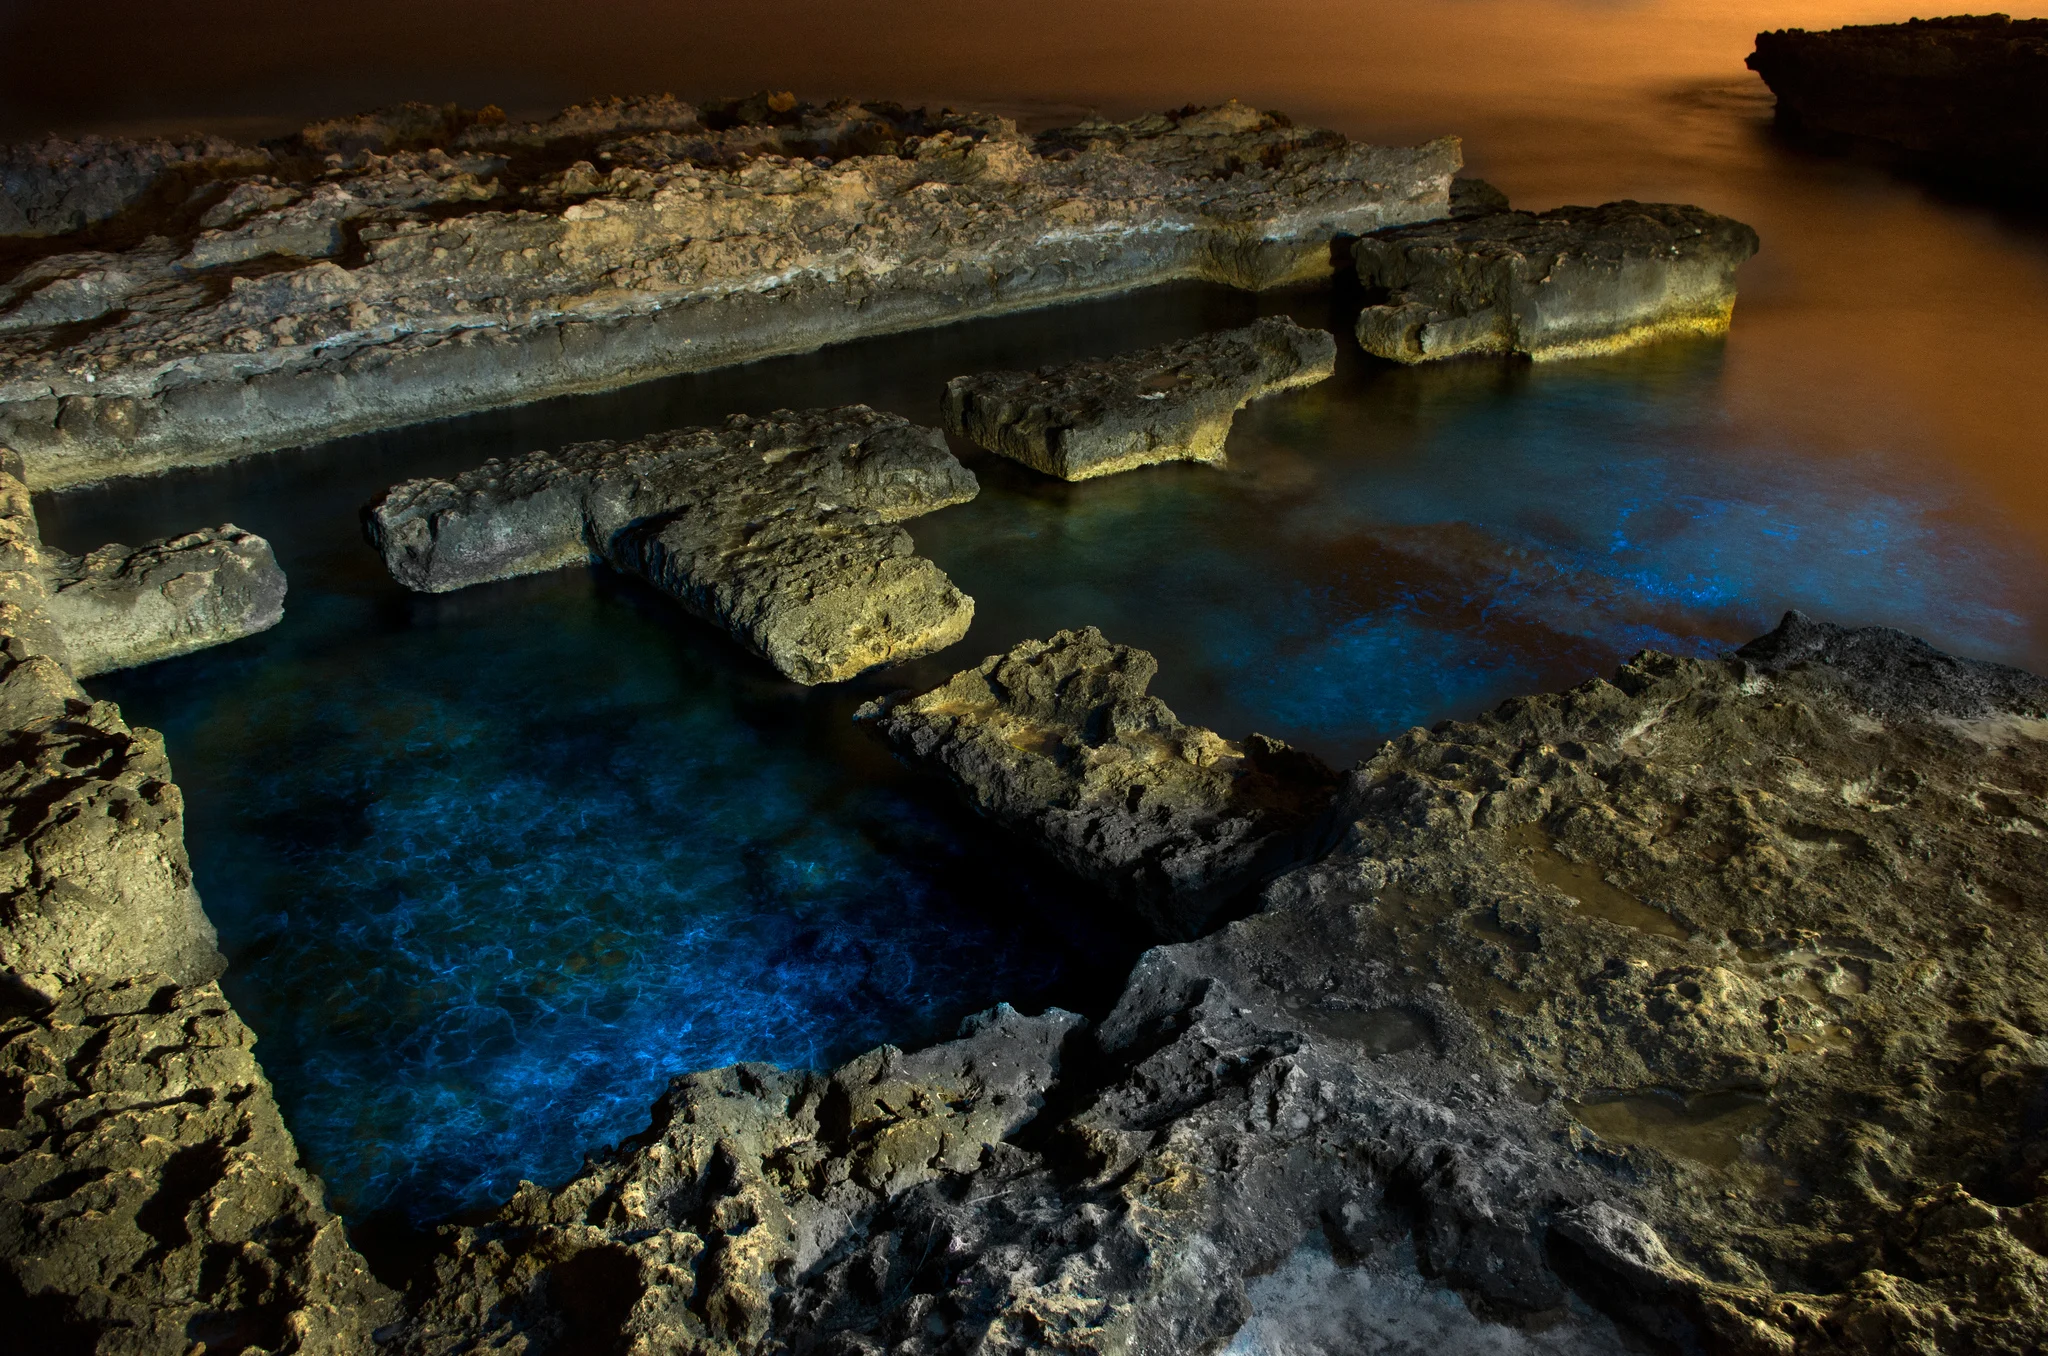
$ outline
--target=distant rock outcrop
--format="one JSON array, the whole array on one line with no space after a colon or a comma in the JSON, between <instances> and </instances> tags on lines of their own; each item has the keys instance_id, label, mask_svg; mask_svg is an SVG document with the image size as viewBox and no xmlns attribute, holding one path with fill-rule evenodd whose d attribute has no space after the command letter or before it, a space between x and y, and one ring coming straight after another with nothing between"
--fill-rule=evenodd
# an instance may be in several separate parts
<instances>
[{"instance_id":1,"label":"distant rock outcrop","mask_svg":"<svg viewBox=\"0 0 2048 1356\"><path fill-rule=\"evenodd\" d=\"M701 108L669 99L615 100L567 110L547 122L512 123L499 112L417 104L316 124L260 152L236 175L206 146L206 171L158 212L127 211L121 237L58 243L0 290L0 438L23 451L36 488L216 460L450 413L815 348L827 343L1180 279L1206 279L1253 289L1328 274L1333 239L1445 214L1460 153L1454 138L1406 149L1367 146L1234 103L1026 136L1000 116L766 96ZM86 151L21 147L2 153L17 214L56 230L102 212L65 206L132 161L143 185L171 149L98 142Z\"/></svg>"},{"instance_id":2,"label":"distant rock outcrop","mask_svg":"<svg viewBox=\"0 0 2048 1356\"><path fill-rule=\"evenodd\" d=\"M1410 363L1477 354L1521 354L1540 361L1608 353L1678 334L1714 334L1727 330L1735 304L1735 270L1759 248L1756 233L1744 224L1690 206L1622 201L1597 207L1565 207L1542 213L1482 210L1455 219L1375 232L1359 240L1353 253L1369 300L1357 323L1358 342L1374 356Z\"/></svg>"},{"instance_id":3,"label":"distant rock outcrop","mask_svg":"<svg viewBox=\"0 0 2048 1356\"><path fill-rule=\"evenodd\" d=\"M911 762L945 772L978 810L1046 850L1064 866L1130 905L1164 937L1196 936L1222 906L1308 853L1335 792L1336 774L1311 755L1256 733L1235 745L1207 729L1184 724L1147 688L1158 666L1147 652L1111 643L1093 627L1021 644L923 695L873 703L861 712L888 743Z\"/></svg>"},{"instance_id":4,"label":"distant rock outcrop","mask_svg":"<svg viewBox=\"0 0 2048 1356\"><path fill-rule=\"evenodd\" d=\"M1220 463L1235 412L1255 398L1321 381L1334 373L1335 341L1326 331L1304 328L1283 317L1270 317L1247 327L1210 333L1143 351L1021 372L1001 371L954 378L945 391L945 417L952 432L1048 475L1075 481L1174 460Z\"/></svg>"},{"instance_id":5,"label":"distant rock outcrop","mask_svg":"<svg viewBox=\"0 0 2048 1356\"><path fill-rule=\"evenodd\" d=\"M282 618L286 581L267 540L229 524L134 548L112 543L79 557L56 556L49 562L49 613L64 637L73 675L80 678L176 656L246 637L273 626Z\"/></svg>"},{"instance_id":6,"label":"distant rock outcrop","mask_svg":"<svg viewBox=\"0 0 2048 1356\"><path fill-rule=\"evenodd\" d=\"M936 431L859 405L840 409L733 418L721 427L680 430L625 443L593 442L486 464L451 480L419 479L395 486L365 511L366 532L399 583L435 593L596 559L647 580L800 683L831 682L943 648L965 635L974 605L933 562L918 556L900 521L973 498L979 487Z\"/></svg>"},{"instance_id":7,"label":"distant rock outcrop","mask_svg":"<svg viewBox=\"0 0 2048 1356\"><path fill-rule=\"evenodd\" d=\"M2013 20L2002 14L1927 19L1814 32L1797 29L1760 33L1748 62L1777 96L1777 122L1783 130L1819 142L1856 139L1888 147L1911 170L1929 178L2032 205L2048 203L2048 19Z\"/></svg>"}]
</instances>

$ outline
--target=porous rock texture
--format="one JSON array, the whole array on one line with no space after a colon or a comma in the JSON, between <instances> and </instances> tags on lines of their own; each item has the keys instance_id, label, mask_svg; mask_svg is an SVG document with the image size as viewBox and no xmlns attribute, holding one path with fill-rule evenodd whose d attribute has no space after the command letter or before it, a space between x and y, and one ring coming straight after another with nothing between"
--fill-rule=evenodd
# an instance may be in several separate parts
<instances>
[{"instance_id":1,"label":"porous rock texture","mask_svg":"<svg viewBox=\"0 0 2048 1356\"><path fill-rule=\"evenodd\" d=\"M286 581L267 540L228 524L133 548L113 543L79 557L57 556L50 561L48 611L64 637L74 677L82 678L191 652L256 634L282 620Z\"/></svg>"},{"instance_id":2,"label":"porous rock texture","mask_svg":"<svg viewBox=\"0 0 2048 1356\"><path fill-rule=\"evenodd\" d=\"M156 732L128 727L113 703L91 701L68 675L62 639L45 603L46 562L17 463L0 475L0 809L0 1092L0 1305L8 1348L62 1356L189 1356L200 1350L249 1353L369 1353L371 1330L395 1314L392 1295L371 1278L306 1173L250 1049L254 1039L213 983L223 966L191 879L182 837L182 800Z\"/></svg>"},{"instance_id":3,"label":"porous rock texture","mask_svg":"<svg viewBox=\"0 0 2048 1356\"><path fill-rule=\"evenodd\" d=\"M177 190L201 186L218 177L263 167L271 158L264 152L217 137L195 136L174 141L163 139L128 140L91 136L74 141L56 137L0 148L0 237L53 236L68 234L111 219L143 203L169 211L185 196Z\"/></svg>"},{"instance_id":4,"label":"porous rock texture","mask_svg":"<svg viewBox=\"0 0 2048 1356\"><path fill-rule=\"evenodd\" d=\"M1199 933L1217 909L1309 851L1334 794L1337 776L1312 755L1256 733L1235 745L1208 729L1184 724L1147 689L1158 668L1152 654L1109 641L1094 627L1019 644L923 695L890 697L863 707L859 716L909 762L943 772L978 810L1044 848L1062 864L1130 905L1164 936L1178 938Z\"/></svg>"},{"instance_id":5,"label":"porous rock texture","mask_svg":"<svg viewBox=\"0 0 2048 1356\"><path fill-rule=\"evenodd\" d=\"M599 558L658 587L800 683L830 682L941 649L965 635L974 603L915 548L900 521L973 498L979 487L936 431L860 405L837 409L734 417L721 427L682 429L630 442L593 442L483 465L452 480L422 479L396 485L365 511L365 530L397 580L415 590L440 592Z\"/></svg>"},{"instance_id":6,"label":"porous rock texture","mask_svg":"<svg viewBox=\"0 0 2048 1356\"><path fill-rule=\"evenodd\" d=\"M1257 288L1328 273L1333 238L1443 215L1461 154L1455 138L1403 149L1367 146L1234 103L1024 136L1003 117L849 102L813 106L785 96L695 107L669 98L620 100L568 109L547 123L513 124L497 113L416 105L317 125L262 151L261 173L222 174L157 211L142 205L90 233L43 242L0 288L0 438L22 450L35 488L198 463L471 409L815 348L825 343L1186 278Z\"/></svg>"},{"instance_id":7,"label":"porous rock texture","mask_svg":"<svg viewBox=\"0 0 2048 1356\"><path fill-rule=\"evenodd\" d=\"M1736 270L1759 248L1756 233L1746 225L1692 206L1621 201L1594 207L1564 207L1541 213L1501 210L1371 233L1355 243L1354 258L1369 299L1355 327L1362 348L1374 355L1408 364L1475 354L1522 354L1538 361L1610 353L1675 335L1725 333L1733 314Z\"/></svg>"},{"instance_id":8,"label":"porous rock texture","mask_svg":"<svg viewBox=\"0 0 2048 1356\"><path fill-rule=\"evenodd\" d=\"M1269 317L1247 327L1211 333L1133 353L1042 368L1032 372L1000 371L953 378L946 390L944 409L948 429L978 445L1051 476L1076 481L1174 460L1220 463L1225 460L1225 444L1235 413L1255 398L1319 382L1334 374L1335 340L1327 331L1305 328L1284 317Z\"/></svg>"},{"instance_id":9,"label":"porous rock texture","mask_svg":"<svg viewBox=\"0 0 2048 1356\"><path fill-rule=\"evenodd\" d=\"M1912 169L1944 181L1964 183L2002 197L2040 202L2048 198L2048 19L2013 20L2002 14L1924 19L1815 32L1797 29L1760 33L1748 62L1776 95L1776 120L1781 129L1815 141L1863 140L1890 148Z\"/></svg>"},{"instance_id":10,"label":"porous rock texture","mask_svg":"<svg viewBox=\"0 0 2048 1356\"><path fill-rule=\"evenodd\" d=\"M1613 677L1393 741L1346 779L1346 840L1268 887L1260 913L1143 957L1114 1012L1095 1029L998 1013L964 1041L913 1057L882 1050L825 1081L748 1066L678 1080L646 1135L597 1160L559 1194L529 1189L488 1224L452 1233L395 1346L407 1354L524 1346L524 1351L1185 1353L1218 1348L1247 1316L1245 1285L1317 1237L1342 1260L1420 1268L1495 1318L1572 1323L1586 1298L1672 1349L1746 1353L2031 1353L2048 1339L2048 1007L2042 918L2048 801L2048 684L2018 671L1952 659L1893 631L1840 629L1793 615L1773 634L1722 660L1643 654ZM994 1038L1009 1041L1026 1092L975 1126L992 1099L973 1071Z\"/></svg>"}]
</instances>

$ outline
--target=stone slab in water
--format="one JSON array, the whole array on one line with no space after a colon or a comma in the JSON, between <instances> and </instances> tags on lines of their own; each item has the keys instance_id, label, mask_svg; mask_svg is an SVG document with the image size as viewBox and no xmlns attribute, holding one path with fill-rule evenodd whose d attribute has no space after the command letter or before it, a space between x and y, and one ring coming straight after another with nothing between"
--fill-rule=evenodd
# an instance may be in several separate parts
<instances>
[{"instance_id":1,"label":"stone slab in water","mask_svg":"<svg viewBox=\"0 0 2048 1356\"><path fill-rule=\"evenodd\" d=\"M919 556L900 521L974 498L979 486L948 450L942 433L856 405L840 409L733 418L721 427L678 430L624 443L603 440L486 464L451 480L421 479L396 485L365 512L366 532L399 583L437 593L599 558L653 584L800 683L830 682L941 649L965 635L974 605L935 564Z\"/></svg>"},{"instance_id":2,"label":"stone slab in water","mask_svg":"<svg viewBox=\"0 0 2048 1356\"><path fill-rule=\"evenodd\" d=\"M1052 476L1076 481L1173 460L1221 463L1234 413L1256 398L1322 381L1334 373L1335 341L1326 331L1305 328L1281 316L1236 329L1216 332L1138 352L1022 372L992 372L955 378L946 387L945 412L948 429L980 446Z\"/></svg>"},{"instance_id":3,"label":"stone slab in water","mask_svg":"<svg viewBox=\"0 0 2048 1356\"><path fill-rule=\"evenodd\" d=\"M394 1350L437 1353L577 1319L565 1283L600 1271L619 1284L601 1339L658 1348L1194 1351L1219 1347L1251 1312L1245 1288L1313 1237L1378 1268L1416 1268L1495 1316L1569 1322L1575 1291L1674 1349L1902 1356L1929 1350L2030 1350L2048 1339L2048 1271L2039 1260L2048 1146L2037 1107L2048 1056L2048 847L2048 682L2011 669L1951 658L1894 631L1837 628L1793 615L1768 638L1717 660L1644 653L1613 676L1394 740L1347 777L1339 848L1273 883L1259 913L1141 959L1114 1011L1090 1032L991 1018L990 1035L908 1057L884 1049L822 1084L747 1064L674 1084L646 1138L594 1162L561 1192L528 1191L484 1225L454 1231ZM1007 1075L1033 1115L999 1143L972 1121Z\"/></svg>"},{"instance_id":4,"label":"stone slab in water","mask_svg":"<svg viewBox=\"0 0 2048 1356\"><path fill-rule=\"evenodd\" d=\"M274 626L282 617L287 583L267 540L228 524L133 548L113 543L78 557L56 555L49 564L49 613L64 637L74 676L81 678L164 659L240 639Z\"/></svg>"},{"instance_id":5,"label":"stone slab in water","mask_svg":"<svg viewBox=\"0 0 2048 1356\"><path fill-rule=\"evenodd\" d=\"M1066 867L1132 906L1163 936L1186 937L1201 931L1220 907L1296 860L1309 848L1334 790L1336 775L1312 756L1255 733L1236 745L1212 731L1180 722L1164 702L1146 691L1158 665L1147 652L1110 642L1092 626L1021 644L927 693L870 704L861 714L902 757L945 773L977 809L1042 847Z\"/></svg>"},{"instance_id":6,"label":"stone slab in water","mask_svg":"<svg viewBox=\"0 0 2048 1356\"><path fill-rule=\"evenodd\" d=\"M2048 187L2048 19L2011 19L2000 13L1848 27L1819 32L1796 29L1759 33L1746 65L1758 73L1776 96L1776 121L1786 131L1822 142L1851 138L1891 148L1913 170L1947 182L1963 182L1997 196L2040 203Z\"/></svg>"},{"instance_id":7,"label":"stone slab in water","mask_svg":"<svg viewBox=\"0 0 2048 1356\"><path fill-rule=\"evenodd\" d=\"M1233 103L1116 123L1096 120L1029 138L1003 117L868 104L753 100L704 108L654 98L575 107L544 123L510 125L499 114L419 105L317 125L257 155L259 172L208 147L164 202L130 185L116 196L133 204L96 234L54 237L0 292L0 440L21 449L36 489L205 462L558 393L597 389L878 334L1176 280L1206 279L1254 289L1327 274L1333 238L1444 215L1460 152L1455 138L1403 149L1368 146ZM88 156L37 152L38 175L103 175L105 165L178 167L158 151L99 146ZM61 184L34 188L34 203L69 201Z\"/></svg>"},{"instance_id":8,"label":"stone slab in water","mask_svg":"<svg viewBox=\"0 0 2048 1356\"><path fill-rule=\"evenodd\" d=\"M1596 207L1565 207L1542 213L1500 211L1369 234L1353 247L1360 281L1375 300L1362 311L1355 328L1361 347L1377 357L1413 363L1477 354L1522 354L1538 361L1609 353L1675 335L1722 333L1728 328L1735 304L1735 270L1759 248L1755 232L1746 225L1692 206L1621 201Z\"/></svg>"}]
</instances>

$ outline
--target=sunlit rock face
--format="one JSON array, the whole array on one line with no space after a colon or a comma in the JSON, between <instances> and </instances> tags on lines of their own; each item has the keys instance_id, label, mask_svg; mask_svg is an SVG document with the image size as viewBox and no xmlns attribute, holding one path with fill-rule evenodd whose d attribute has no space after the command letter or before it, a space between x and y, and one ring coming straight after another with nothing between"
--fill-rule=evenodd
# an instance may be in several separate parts
<instances>
[{"instance_id":1,"label":"sunlit rock face","mask_svg":"<svg viewBox=\"0 0 2048 1356\"><path fill-rule=\"evenodd\" d=\"M1150 653L1110 642L1093 627L1019 645L921 696L873 704L861 713L890 745L910 761L945 773L976 808L1045 849L1066 867L1124 900L1163 936L1178 938L1200 933L1217 909L1310 850L1337 777L1315 757L1255 733L1235 745L1210 730L1181 723L1163 701L1145 691L1158 668Z\"/></svg>"},{"instance_id":2,"label":"sunlit rock face","mask_svg":"<svg viewBox=\"0 0 2048 1356\"><path fill-rule=\"evenodd\" d=\"M398 582L425 592L440 592L599 558L660 588L801 683L831 682L940 649L965 635L974 607L935 564L919 556L899 521L973 498L979 487L936 431L855 405L844 409L733 418L723 427L682 430L626 443L595 442L486 465L450 481L430 479L402 482L365 511L366 530Z\"/></svg>"},{"instance_id":3,"label":"sunlit rock face","mask_svg":"<svg viewBox=\"0 0 2048 1356\"><path fill-rule=\"evenodd\" d=\"M956 378L946 387L945 416L950 430L984 448L1061 479L1076 481L1174 460L1220 463L1235 412L1256 398L1322 381L1335 372L1335 340L1330 334L1279 317L1142 351L1025 372L990 372Z\"/></svg>"},{"instance_id":4,"label":"sunlit rock face","mask_svg":"<svg viewBox=\"0 0 2048 1356\"><path fill-rule=\"evenodd\" d=\"M0 469L0 727L10 759L0 778L0 865L0 1085L9 1108L0 1119L0 1296L9 1342L22 1351L184 1356L196 1349L369 1352L371 1331L397 1314L395 1298L372 1278L323 1204L321 1184L306 1172L251 1050L254 1040L213 983L223 964L194 887L183 841L183 800L156 732L128 727L113 703L92 701L73 681L43 585L49 566L21 480Z\"/></svg>"},{"instance_id":5,"label":"sunlit rock face","mask_svg":"<svg viewBox=\"0 0 2048 1356\"><path fill-rule=\"evenodd\" d=\"M1611 353L1668 337L1725 332L1734 310L1736 270L1759 248L1756 233L1746 225L1691 206L1622 201L1597 207L1563 207L1542 214L1504 210L1379 232L1357 241L1354 252L1360 280L1370 299L1355 327L1360 344L1374 356L1412 363L1479 354L1522 354L1539 361Z\"/></svg>"},{"instance_id":6,"label":"sunlit rock face","mask_svg":"<svg viewBox=\"0 0 2048 1356\"><path fill-rule=\"evenodd\" d=\"M134 247L88 235L52 247L0 289L0 436L22 450L37 488L206 461L463 410L813 348L823 343L1178 279L1212 279L1252 289L1327 274L1333 238L1443 215L1460 152L1455 138L1407 148L1370 147L1236 104L1025 136L1000 117L849 103L815 106L780 98L698 108L668 100L611 101L519 127L491 114L415 106L315 126L263 152L260 174L227 171L159 211L145 193L119 222Z\"/></svg>"},{"instance_id":7,"label":"sunlit rock face","mask_svg":"<svg viewBox=\"0 0 2048 1356\"><path fill-rule=\"evenodd\" d=\"M1781 129L1821 141L1855 138L1888 146L1912 169L1938 180L1966 183L1995 196L2041 202L2048 173L2048 20L1989 14L1848 27L1820 32L1794 29L1760 33L1746 64L1760 75L1777 98L1776 118Z\"/></svg>"},{"instance_id":8,"label":"sunlit rock face","mask_svg":"<svg viewBox=\"0 0 2048 1356\"><path fill-rule=\"evenodd\" d=\"M112 543L79 557L57 555L50 561L48 610L64 636L74 676L80 678L147 663L239 639L272 627L282 618L286 581L267 540L229 524L134 548Z\"/></svg>"},{"instance_id":9,"label":"sunlit rock face","mask_svg":"<svg viewBox=\"0 0 2048 1356\"><path fill-rule=\"evenodd\" d=\"M2048 1068L2048 958L2039 924L2048 804L2048 683L2018 671L1952 659L1894 631L1840 629L1793 615L1774 633L1720 660L1645 654L1605 680L1401 738L1353 771L1341 795L1350 832L1333 853L1274 882L1258 914L1143 958L1113 1012L1093 1029L999 1013L922 1056L881 1051L820 1082L747 1066L677 1081L650 1130L556 1193L528 1191L487 1224L451 1234L398 1350L442 1353L527 1338L546 1351L629 1343L697 1351L1178 1353L1218 1348L1251 1319L1246 1350L1274 1335L1260 1278L1323 1250L1378 1279L1323 1283L1331 1307L1373 1287L1396 1295L1393 1330L1423 1323L1505 1350L1555 1348L1500 1332L1500 1321L1581 1334L1580 1350L1613 1345L1582 1299L1681 1349L1747 1352L2025 1351L2048 1339L2048 1272L2040 1253L2048 1146L2036 1107ZM1456 1323L1416 1272L1456 1290L1489 1324ZM1289 1314L1305 1351L1331 1315Z\"/></svg>"}]
</instances>

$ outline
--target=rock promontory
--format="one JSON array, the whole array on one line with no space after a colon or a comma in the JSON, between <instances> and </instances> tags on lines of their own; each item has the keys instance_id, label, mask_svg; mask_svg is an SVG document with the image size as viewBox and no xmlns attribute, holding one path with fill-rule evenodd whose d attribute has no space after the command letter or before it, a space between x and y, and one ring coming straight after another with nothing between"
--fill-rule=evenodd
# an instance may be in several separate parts
<instances>
[{"instance_id":1,"label":"rock promontory","mask_svg":"<svg viewBox=\"0 0 2048 1356\"><path fill-rule=\"evenodd\" d=\"M2018 671L1951 658L1893 631L1844 629L1792 615L1772 635L1719 660L1643 654L1612 677L1393 740L1345 779L1339 846L1272 883L1257 914L1143 957L1114 1010L1094 1028L999 1013L923 1056L880 1050L825 1080L748 1065L677 1081L645 1135L601 1156L561 1192L527 1191L489 1222L452 1233L392 1346L409 1356L498 1347L820 1353L1064 1351L1166 1356L1220 1347L1251 1312L1245 1283L1312 1245L1348 1264L1419 1271L1487 1316L1570 1336L1558 1349L1617 1349L1599 1309L1644 1343L1719 1353L2028 1352L2048 1339L2048 1131L2038 1110L2047 1075L2048 684Z\"/></svg>"},{"instance_id":2,"label":"rock promontory","mask_svg":"<svg viewBox=\"0 0 2048 1356\"><path fill-rule=\"evenodd\" d=\"M1325 330L1305 328L1284 317L1269 317L1247 327L1210 333L1142 351L1022 372L1004 370L954 378L947 386L944 408L948 429L972 442L1053 477L1076 481L1174 460L1219 463L1225 459L1225 444L1235 413L1256 398L1322 381L1334 373L1336 341Z\"/></svg>"},{"instance_id":3,"label":"rock promontory","mask_svg":"<svg viewBox=\"0 0 2048 1356\"><path fill-rule=\"evenodd\" d=\"M1455 138L1403 149L1368 146L1232 102L1119 122L1094 120L1031 137L1000 116L778 97L697 105L666 99L611 100L522 124L495 111L416 105L321 123L239 160L223 148L115 144L6 151L24 169L16 214L39 232L117 212L102 228L42 239L0 288L0 440L20 449L36 489L210 461L478 408L811 349L823 344L1187 278L1258 288L1328 273L1333 239L1444 215L1460 152Z\"/></svg>"},{"instance_id":4,"label":"rock promontory","mask_svg":"<svg viewBox=\"0 0 2048 1356\"><path fill-rule=\"evenodd\" d=\"M863 708L861 715L907 761L943 772L978 810L1044 849L1065 866L1130 905L1163 936L1181 938L1200 933L1218 909L1310 851L1335 791L1337 776L1312 755L1256 733L1235 744L1204 728L1184 724L1161 699L1146 692L1158 665L1148 652L1113 643L1090 627L1020 644L923 695L886 699Z\"/></svg>"},{"instance_id":5,"label":"rock promontory","mask_svg":"<svg viewBox=\"0 0 2048 1356\"><path fill-rule=\"evenodd\" d=\"M1490 211L1369 234L1356 243L1353 256L1368 299L1355 330L1362 348L1376 356L1409 364L1474 354L1520 354L1539 361L1609 353L1674 335L1723 333L1733 317L1736 269L1758 251L1757 234L1745 224L1689 206L1622 201L1595 207L1563 207L1548 212Z\"/></svg>"},{"instance_id":6,"label":"rock promontory","mask_svg":"<svg viewBox=\"0 0 2048 1356\"><path fill-rule=\"evenodd\" d=\"M78 557L53 555L48 567L49 614L63 635L73 675L79 678L153 662L246 637L275 625L282 618L286 581L267 540L229 524L133 548L113 543Z\"/></svg>"},{"instance_id":7,"label":"rock promontory","mask_svg":"<svg viewBox=\"0 0 2048 1356\"><path fill-rule=\"evenodd\" d=\"M659 588L800 683L832 682L941 649L965 635L974 605L933 562L917 555L902 520L974 498L979 486L949 451L942 433L860 405L837 409L734 417L722 426L677 430L630 442L597 441L486 464L454 478L404 481L365 510L365 531L400 584L435 593L598 559Z\"/></svg>"},{"instance_id":8,"label":"rock promontory","mask_svg":"<svg viewBox=\"0 0 2048 1356\"><path fill-rule=\"evenodd\" d=\"M2013 20L2002 14L1910 20L1904 23L1854 26L1819 32L1796 29L1760 33L1747 63L1774 92L1778 127L1811 142L1861 141L1886 147L1915 173L2036 205L2048 197L2048 19Z\"/></svg>"}]
</instances>

